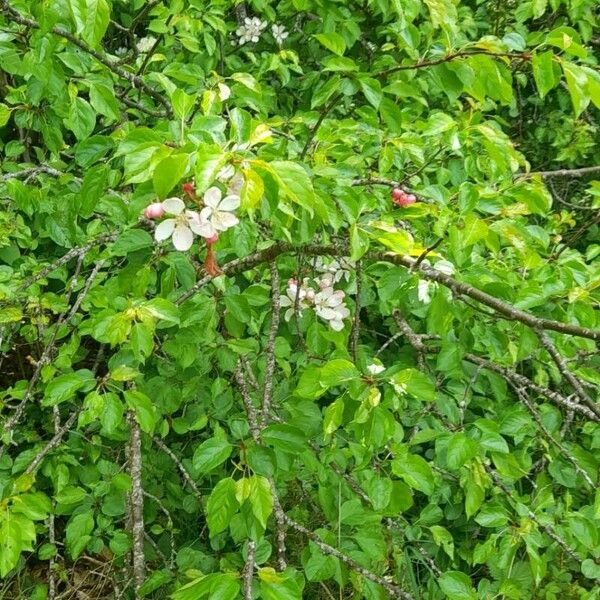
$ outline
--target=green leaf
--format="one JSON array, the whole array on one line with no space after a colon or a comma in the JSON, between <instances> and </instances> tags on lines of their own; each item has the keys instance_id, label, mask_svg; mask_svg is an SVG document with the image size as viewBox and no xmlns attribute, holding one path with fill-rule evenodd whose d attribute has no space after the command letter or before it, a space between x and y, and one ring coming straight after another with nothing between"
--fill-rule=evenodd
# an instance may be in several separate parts
<instances>
[{"instance_id":1,"label":"green leaf","mask_svg":"<svg viewBox=\"0 0 600 600\"><path fill-rule=\"evenodd\" d=\"M76 27L76 31L88 44L94 48L98 46L104 35L108 26L110 18L110 6L107 0L68 0L68 4L72 19Z\"/></svg>"},{"instance_id":2,"label":"green leaf","mask_svg":"<svg viewBox=\"0 0 600 600\"><path fill-rule=\"evenodd\" d=\"M157 297L141 305L142 310L155 318L170 322L171 323L178 324L180 320L179 313L179 308L172 302L163 298Z\"/></svg>"},{"instance_id":3,"label":"green leaf","mask_svg":"<svg viewBox=\"0 0 600 600\"><path fill-rule=\"evenodd\" d=\"M231 454L233 447L225 440L214 437L205 441L197 447L193 454L192 463L194 470L201 476L209 472L224 462Z\"/></svg>"},{"instance_id":4,"label":"green leaf","mask_svg":"<svg viewBox=\"0 0 600 600\"><path fill-rule=\"evenodd\" d=\"M77 391L82 389L96 382L90 372L84 370L71 373L60 375L47 384L42 403L45 406L54 406L66 401L74 399Z\"/></svg>"},{"instance_id":5,"label":"green leaf","mask_svg":"<svg viewBox=\"0 0 600 600\"><path fill-rule=\"evenodd\" d=\"M452 434L446 450L446 462L449 469L456 470L463 466L468 461L477 455L477 444L463 433L460 432Z\"/></svg>"},{"instance_id":6,"label":"green leaf","mask_svg":"<svg viewBox=\"0 0 600 600\"><path fill-rule=\"evenodd\" d=\"M465 574L458 571L447 571L438 578L438 583L442 591L449 600L477 600L477 595L472 586L470 578Z\"/></svg>"},{"instance_id":7,"label":"green leaf","mask_svg":"<svg viewBox=\"0 0 600 600\"><path fill-rule=\"evenodd\" d=\"M306 209L312 214L316 201L312 182L305 170L299 164L289 161L273 161L270 165L271 169L280 189L281 195Z\"/></svg>"},{"instance_id":8,"label":"green leaf","mask_svg":"<svg viewBox=\"0 0 600 600\"><path fill-rule=\"evenodd\" d=\"M395 474L403 479L410 487L418 490L428 495L434 494L434 477L432 469L425 459L420 456L406 452L406 454L393 460L392 463L392 470Z\"/></svg>"},{"instance_id":9,"label":"green leaf","mask_svg":"<svg viewBox=\"0 0 600 600\"><path fill-rule=\"evenodd\" d=\"M591 99L588 92L588 79L584 70L576 64L566 61L562 61L561 63L576 116L579 116L587 107Z\"/></svg>"},{"instance_id":10,"label":"green leaf","mask_svg":"<svg viewBox=\"0 0 600 600\"><path fill-rule=\"evenodd\" d=\"M302 452L305 448L305 437L301 430L291 425L281 424L273 424L266 427L262 433L262 438L265 443L289 453L297 453Z\"/></svg>"},{"instance_id":11,"label":"green leaf","mask_svg":"<svg viewBox=\"0 0 600 600\"><path fill-rule=\"evenodd\" d=\"M190 157L186 154L174 154L168 156L158 163L155 169L152 180L154 189L157 195L161 199L165 199L169 193L179 182L184 175L187 169Z\"/></svg>"},{"instance_id":12,"label":"green leaf","mask_svg":"<svg viewBox=\"0 0 600 600\"><path fill-rule=\"evenodd\" d=\"M11 110L10 109L6 104L0 103L0 127L4 127L8 122L10 118L11 114Z\"/></svg>"},{"instance_id":13,"label":"green leaf","mask_svg":"<svg viewBox=\"0 0 600 600\"><path fill-rule=\"evenodd\" d=\"M111 249L112 253L116 256L125 256L130 253L146 248L150 248L154 245L154 241L151 235L146 231L139 229L129 229L122 233L116 240Z\"/></svg>"},{"instance_id":14,"label":"green leaf","mask_svg":"<svg viewBox=\"0 0 600 600\"><path fill-rule=\"evenodd\" d=\"M367 232L361 229L355 224L351 226L350 235L350 244L351 252L350 259L353 261L357 261L366 253L369 248L370 241Z\"/></svg>"},{"instance_id":15,"label":"green leaf","mask_svg":"<svg viewBox=\"0 0 600 600\"><path fill-rule=\"evenodd\" d=\"M21 552L25 550L33 550L32 543L36 538L34 522L23 516L9 512L5 507L0 514L0 577L4 578L18 563Z\"/></svg>"},{"instance_id":16,"label":"green leaf","mask_svg":"<svg viewBox=\"0 0 600 600\"><path fill-rule=\"evenodd\" d=\"M323 71L328 71L351 72L359 70L358 66L352 59L344 57L328 57L322 60Z\"/></svg>"},{"instance_id":17,"label":"green leaf","mask_svg":"<svg viewBox=\"0 0 600 600\"><path fill-rule=\"evenodd\" d=\"M204 144L200 146L196 156L195 173L196 190L200 194L207 190L213 183L219 170L228 162L229 154L224 152L220 146Z\"/></svg>"},{"instance_id":18,"label":"green leaf","mask_svg":"<svg viewBox=\"0 0 600 600\"><path fill-rule=\"evenodd\" d=\"M236 485L234 480L229 477L218 482L213 489L208 499L206 507L207 517L207 522L211 536L213 536L223 531L230 525L231 519L238 510L239 505L236 499Z\"/></svg>"},{"instance_id":19,"label":"green leaf","mask_svg":"<svg viewBox=\"0 0 600 600\"><path fill-rule=\"evenodd\" d=\"M91 512L86 512L75 515L69 522L66 527L66 546L70 556L74 559L78 557L85 548L91 539L91 534L94 528L94 519Z\"/></svg>"},{"instance_id":20,"label":"green leaf","mask_svg":"<svg viewBox=\"0 0 600 600\"><path fill-rule=\"evenodd\" d=\"M339 56L343 55L346 49L346 44L344 38L340 35L334 32L330 32L326 33L319 33L312 36L316 39L326 48Z\"/></svg>"},{"instance_id":21,"label":"green leaf","mask_svg":"<svg viewBox=\"0 0 600 600\"><path fill-rule=\"evenodd\" d=\"M368 101L375 109L379 108L383 95L380 82L375 79L367 77L360 77L358 80L362 91Z\"/></svg>"},{"instance_id":22,"label":"green leaf","mask_svg":"<svg viewBox=\"0 0 600 600\"><path fill-rule=\"evenodd\" d=\"M137 421L144 432L150 434L154 432L158 417L156 409L151 400L142 392L135 390L124 392L124 397L129 408L133 410Z\"/></svg>"},{"instance_id":23,"label":"green leaf","mask_svg":"<svg viewBox=\"0 0 600 600\"><path fill-rule=\"evenodd\" d=\"M252 170L246 170L244 173L244 183L241 190L241 207L246 210L253 210L259 205L264 193L264 184L263 180L257 172Z\"/></svg>"},{"instance_id":24,"label":"green leaf","mask_svg":"<svg viewBox=\"0 0 600 600\"><path fill-rule=\"evenodd\" d=\"M328 388L347 383L360 377L360 373L353 363L344 359L333 359L325 364L321 369L320 376L321 374L320 381L321 385Z\"/></svg>"},{"instance_id":25,"label":"green leaf","mask_svg":"<svg viewBox=\"0 0 600 600\"><path fill-rule=\"evenodd\" d=\"M68 117L64 119L65 126L71 130L79 141L89 138L94 130L96 123L96 113L90 104L82 98L78 97L72 101Z\"/></svg>"},{"instance_id":26,"label":"green leaf","mask_svg":"<svg viewBox=\"0 0 600 600\"><path fill-rule=\"evenodd\" d=\"M344 404L342 397L336 399L333 403L326 408L323 421L323 432L327 435L331 434L339 428L343 420Z\"/></svg>"},{"instance_id":27,"label":"green leaf","mask_svg":"<svg viewBox=\"0 0 600 600\"><path fill-rule=\"evenodd\" d=\"M271 513L273 508L273 500L270 486L268 480L264 477L255 475L250 478L250 490L249 499L253 513L263 527L266 528L267 520Z\"/></svg>"},{"instance_id":28,"label":"green leaf","mask_svg":"<svg viewBox=\"0 0 600 600\"><path fill-rule=\"evenodd\" d=\"M560 78L556 71L553 58L555 54L551 51L539 53L534 53L532 57L532 63L533 73L540 97L544 98L547 93L559 83Z\"/></svg>"}]
</instances>

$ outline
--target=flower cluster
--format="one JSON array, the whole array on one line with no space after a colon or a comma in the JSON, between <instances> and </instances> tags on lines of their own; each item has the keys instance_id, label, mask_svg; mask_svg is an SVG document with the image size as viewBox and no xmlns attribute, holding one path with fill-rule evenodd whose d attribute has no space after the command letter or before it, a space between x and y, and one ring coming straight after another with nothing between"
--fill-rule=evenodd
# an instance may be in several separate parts
<instances>
[{"instance_id":1,"label":"flower cluster","mask_svg":"<svg viewBox=\"0 0 600 600\"><path fill-rule=\"evenodd\" d=\"M232 169L227 194L224 198L220 187L214 186L208 189L199 203L202 207L199 212L186 208L186 204L181 198L175 197L169 198L163 201L150 204L144 211L144 216L149 219L157 219L167 215L168 217L159 223L155 230L155 240L161 241L171 238L175 248L180 251L187 251L192 245L196 235L204 238L209 246L217 241L220 233L238 224L239 220L233 212L240 206L240 198L239 193L243 179L242 175L237 176ZM182 187L184 193L192 199L197 201L193 183L185 183Z\"/></svg>"},{"instance_id":2,"label":"flower cluster","mask_svg":"<svg viewBox=\"0 0 600 600\"><path fill-rule=\"evenodd\" d=\"M300 285L296 279L289 279L286 294L280 297L280 304L282 308L286 308L285 318L288 322L295 312L297 307L299 313L311 307L319 317L328 322L331 328L336 331L341 331L344 326L343 320L349 316L350 312L344 303L345 297L345 291L333 289L333 279L326 275L315 281L319 289L315 290L310 284L309 278L305 278Z\"/></svg>"},{"instance_id":3,"label":"flower cluster","mask_svg":"<svg viewBox=\"0 0 600 600\"><path fill-rule=\"evenodd\" d=\"M237 43L241 46L249 42L257 43L258 42L263 32L269 24L256 17L245 17L243 24L238 27L235 33L237 37ZM282 46L283 42L287 38L289 34L283 25L273 24L271 29L274 39L278 46Z\"/></svg>"},{"instance_id":4,"label":"flower cluster","mask_svg":"<svg viewBox=\"0 0 600 600\"><path fill-rule=\"evenodd\" d=\"M238 42L240 46L248 42L258 42L263 30L267 27L268 23L266 21L262 21L256 17L250 18L248 17L244 19L244 24L239 27L236 31L236 35L238 36Z\"/></svg>"}]
</instances>

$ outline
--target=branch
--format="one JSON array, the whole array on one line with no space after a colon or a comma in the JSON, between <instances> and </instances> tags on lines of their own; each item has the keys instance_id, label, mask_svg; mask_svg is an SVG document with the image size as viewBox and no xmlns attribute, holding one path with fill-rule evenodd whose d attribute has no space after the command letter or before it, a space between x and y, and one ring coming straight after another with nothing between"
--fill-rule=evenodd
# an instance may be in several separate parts
<instances>
[{"instance_id":1,"label":"branch","mask_svg":"<svg viewBox=\"0 0 600 600\"><path fill-rule=\"evenodd\" d=\"M469 353L463 356L468 361L474 363L501 375L504 379L517 385L531 389L556 404L583 415L589 419L594 421L600 423L600 418L588 407L573 401L550 389L539 385L526 377L515 372L498 364Z\"/></svg>"},{"instance_id":2,"label":"branch","mask_svg":"<svg viewBox=\"0 0 600 600\"><path fill-rule=\"evenodd\" d=\"M273 381L275 362L275 346L280 316L280 282L279 273L275 261L270 263L271 277L271 323L266 352L266 363L264 381L264 387L262 407L262 426L267 425L273 393Z\"/></svg>"},{"instance_id":3,"label":"branch","mask_svg":"<svg viewBox=\"0 0 600 600\"><path fill-rule=\"evenodd\" d=\"M534 171L526 173L520 173L516 174L516 177L521 178L530 178L535 176L539 176L543 178L562 177L572 177L577 178L596 173L600 173L600 165L593 166L571 169L562 169L546 171Z\"/></svg>"},{"instance_id":4,"label":"branch","mask_svg":"<svg viewBox=\"0 0 600 600\"><path fill-rule=\"evenodd\" d=\"M337 558L344 563L354 571L369 580L381 586L394 598L402 600L415 600L413 596L401 589L386 578L377 575L368 569L359 565L356 561L340 551L326 543L317 535L305 527L286 515L285 520L286 524L300 533L304 535L318 547L320 551L326 554Z\"/></svg>"},{"instance_id":5,"label":"branch","mask_svg":"<svg viewBox=\"0 0 600 600\"><path fill-rule=\"evenodd\" d=\"M388 69L379 72L374 75L376 77L386 76L395 72L406 70L412 70L434 66L460 58L464 58L477 55L484 55L501 58L505 58L529 60L530 56L528 53L515 53L505 52L501 53L480 49L454 52L438 59L427 61L419 61L416 63L405 65L397 65Z\"/></svg>"},{"instance_id":6,"label":"branch","mask_svg":"<svg viewBox=\"0 0 600 600\"><path fill-rule=\"evenodd\" d=\"M252 588L253 572L254 572L256 544L254 540L249 540L247 546L247 557L244 569L242 575L244 595L244 600L253 600Z\"/></svg>"},{"instance_id":7,"label":"branch","mask_svg":"<svg viewBox=\"0 0 600 600\"><path fill-rule=\"evenodd\" d=\"M467 296L491 308L509 320L521 322L535 329L544 329L600 341L600 330L537 317L468 284L457 280L450 276L424 264L416 265L417 260L407 255L399 255L389 252L373 251L364 256L369 259L391 263L418 271L421 277L438 283L450 289L458 296ZM230 275L250 269L262 263L270 261L284 253L301 251L308 255L345 256L349 249L344 245L326 245L310 244L303 246L295 246L286 242L277 242L270 247L240 259L234 259L221 268L223 274ZM207 274L191 288L177 299L176 303L180 305L215 278Z\"/></svg>"},{"instance_id":8,"label":"branch","mask_svg":"<svg viewBox=\"0 0 600 600\"><path fill-rule=\"evenodd\" d=\"M75 410L66 421L55 433L51 439L34 458L25 471L26 474L30 474L34 472L49 452L51 451L59 445L62 439L71 428L75 421L79 413L79 410Z\"/></svg>"},{"instance_id":9,"label":"branch","mask_svg":"<svg viewBox=\"0 0 600 600\"><path fill-rule=\"evenodd\" d=\"M58 26L53 26L48 30L54 34L67 40L108 68L113 73L126 80L134 87L140 88L150 95L153 99L164 107L168 116L172 116L172 109L169 102L158 92L151 87L140 77L129 72L124 69L116 62L110 59L101 51L95 50L70 32ZM40 24L33 19L24 16L12 7L7 0L0 0L0 6L8 20L18 24L23 25L29 28L40 29Z\"/></svg>"},{"instance_id":10,"label":"branch","mask_svg":"<svg viewBox=\"0 0 600 600\"><path fill-rule=\"evenodd\" d=\"M38 166L0 175L0 182L7 181L13 179L24 179L37 174L44 173L56 177L62 176L64 173L53 168L45 165Z\"/></svg>"},{"instance_id":11,"label":"branch","mask_svg":"<svg viewBox=\"0 0 600 600\"><path fill-rule=\"evenodd\" d=\"M130 428L129 451L129 468L132 481L132 487L130 495L131 510L132 538L133 572L135 595L136 600L141 599L140 589L144 581L146 569L144 551L144 521L143 508L142 465L141 430L134 414L130 410L128 417Z\"/></svg>"},{"instance_id":12,"label":"branch","mask_svg":"<svg viewBox=\"0 0 600 600\"><path fill-rule=\"evenodd\" d=\"M198 499L202 499L202 495L196 484L186 468L172 450L158 437L154 436L153 441L160 449L168 455L177 467L186 483L188 484Z\"/></svg>"},{"instance_id":13,"label":"branch","mask_svg":"<svg viewBox=\"0 0 600 600\"><path fill-rule=\"evenodd\" d=\"M584 389L580 381L573 374L569 369L564 359L560 354L548 335L542 330L537 330L536 332L541 343L556 364L560 372L563 376L571 385L581 400L589 406L597 416L600 416L600 410L593 400Z\"/></svg>"},{"instance_id":14,"label":"branch","mask_svg":"<svg viewBox=\"0 0 600 600\"><path fill-rule=\"evenodd\" d=\"M357 364L358 354L358 349L360 334L360 320L361 302L362 280L362 265L361 261L357 261L356 266L356 283L355 306L355 312L350 335L350 343L351 353L354 363Z\"/></svg>"},{"instance_id":15,"label":"branch","mask_svg":"<svg viewBox=\"0 0 600 600\"><path fill-rule=\"evenodd\" d=\"M326 117L336 105L340 100L342 96L341 94L336 94L326 106L322 109L318 119L310 131L308 137L302 150L300 154L300 160L304 159L310 148L318 130Z\"/></svg>"}]
</instances>

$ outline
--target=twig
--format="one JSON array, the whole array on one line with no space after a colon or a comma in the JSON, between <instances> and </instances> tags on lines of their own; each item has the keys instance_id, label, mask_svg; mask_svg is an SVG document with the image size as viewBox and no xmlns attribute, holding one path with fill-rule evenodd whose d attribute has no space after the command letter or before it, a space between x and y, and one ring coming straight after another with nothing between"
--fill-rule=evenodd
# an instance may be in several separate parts
<instances>
[{"instance_id":1,"label":"twig","mask_svg":"<svg viewBox=\"0 0 600 600\"><path fill-rule=\"evenodd\" d=\"M560 354L548 335L541 329L537 329L536 332L541 343L556 364L560 372L563 376L571 385L581 400L588 405L595 414L600 417L600 409L584 389L581 383L572 373L569 369L564 359Z\"/></svg>"},{"instance_id":2,"label":"twig","mask_svg":"<svg viewBox=\"0 0 600 600\"><path fill-rule=\"evenodd\" d=\"M38 166L10 173L0 175L0 182L7 181L11 179L25 179L33 175L43 173L58 177L63 175L63 173L51 167L43 165Z\"/></svg>"},{"instance_id":3,"label":"twig","mask_svg":"<svg viewBox=\"0 0 600 600\"><path fill-rule=\"evenodd\" d=\"M34 472L48 453L58 446L65 435L70 429L74 423L79 413L79 410L75 410L69 417L65 423L57 430L52 438L39 452L28 466L24 473L29 474Z\"/></svg>"},{"instance_id":4,"label":"twig","mask_svg":"<svg viewBox=\"0 0 600 600\"><path fill-rule=\"evenodd\" d=\"M318 119L310 131L308 137L302 150L300 154L300 160L304 159L310 148L318 130L322 124L324 120L329 113L336 105L340 100L342 96L341 94L336 94L326 106L322 109Z\"/></svg>"},{"instance_id":5,"label":"twig","mask_svg":"<svg viewBox=\"0 0 600 600\"><path fill-rule=\"evenodd\" d=\"M497 373L508 381L512 381L518 385L531 389L556 404L583 415L589 419L594 421L600 423L600 418L588 407L563 396L553 390L537 384L526 377L496 363L469 353L463 356L468 361L474 363Z\"/></svg>"},{"instance_id":6,"label":"twig","mask_svg":"<svg viewBox=\"0 0 600 600\"><path fill-rule=\"evenodd\" d=\"M202 495L196 484L186 468L172 450L158 437L154 436L153 441L159 448L169 456L179 470L183 478L193 491L197 498L201 499Z\"/></svg>"},{"instance_id":7,"label":"twig","mask_svg":"<svg viewBox=\"0 0 600 600\"><path fill-rule=\"evenodd\" d=\"M361 261L357 261L356 266L356 283L355 306L355 311L354 318L352 322L352 328L350 337L351 353L354 363L357 363L358 357L358 346L360 334L360 319L361 303L362 281L362 265Z\"/></svg>"},{"instance_id":8,"label":"twig","mask_svg":"<svg viewBox=\"0 0 600 600\"><path fill-rule=\"evenodd\" d=\"M261 422L263 427L267 424L273 395L273 382L275 363L275 347L280 315L280 281L278 269L275 261L270 263L271 279L271 323L266 351L266 360L262 409L262 418Z\"/></svg>"},{"instance_id":9,"label":"twig","mask_svg":"<svg viewBox=\"0 0 600 600\"><path fill-rule=\"evenodd\" d=\"M547 440L552 444L557 447L564 457L572 464L576 471L592 488L596 487L588 474L579 464L571 453L557 440L553 436L543 423L542 418L537 408L529 398L525 389L516 385L512 382L509 383L519 399L526 407L535 421L539 429Z\"/></svg>"},{"instance_id":10,"label":"twig","mask_svg":"<svg viewBox=\"0 0 600 600\"><path fill-rule=\"evenodd\" d=\"M582 562L576 552L555 532L553 528L548 525L543 524L535 514L527 507L526 508L529 519L536 523L540 529L541 529L554 541L563 549L568 556L577 562ZM487 465L484 465L485 469L491 477L495 485L502 490L507 497L513 502L516 502L513 497L513 492L507 487L493 468Z\"/></svg>"},{"instance_id":11,"label":"twig","mask_svg":"<svg viewBox=\"0 0 600 600\"><path fill-rule=\"evenodd\" d=\"M248 540L247 547L247 557L242 576L243 586L244 600L253 600L252 587L253 576L255 564L255 559L256 543L252 540Z\"/></svg>"},{"instance_id":12,"label":"twig","mask_svg":"<svg viewBox=\"0 0 600 600\"><path fill-rule=\"evenodd\" d=\"M484 55L501 58L510 58L528 60L529 56L525 53L494 52L486 50L474 49L472 50L455 52L438 59L427 61L419 61L416 63L405 65L397 65L388 69L379 72L374 75L376 77L386 76L399 71L419 69L434 66L460 58L464 58L477 55Z\"/></svg>"},{"instance_id":13,"label":"twig","mask_svg":"<svg viewBox=\"0 0 600 600\"><path fill-rule=\"evenodd\" d=\"M144 530L142 472L141 430L134 414L130 410L127 417L130 428L129 451L129 468L132 481L132 487L130 495L132 532L132 562L135 596L136 600L141 599L140 589L144 581L146 569L144 551Z\"/></svg>"},{"instance_id":14,"label":"twig","mask_svg":"<svg viewBox=\"0 0 600 600\"><path fill-rule=\"evenodd\" d=\"M377 575L368 569L358 564L355 560L333 547L326 543L317 535L302 525L286 515L285 520L286 524L295 530L304 535L318 547L320 551L326 554L337 558L348 566L354 571L369 580L383 587L393 598L397 598L403 600L415 600L413 596L401 589L396 585L390 582L388 578Z\"/></svg>"},{"instance_id":15,"label":"twig","mask_svg":"<svg viewBox=\"0 0 600 600\"><path fill-rule=\"evenodd\" d=\"M593 166L571 169L562 169L546 171L534 171L526 173L517 173L515 177L520 178L530 178L535 176L539 176L543 178L562 177L574 177L576 178L595 173L600 172L600 165Z\"/></svg>"},{"instance_id":16,"label":"twig","mask_svg":"<svg viewBox=\"0 0 600 600\"><path fill-rule=\"evenodd\" d=\"M170 569L174 569L176 550L174 535L174 527L172 518L170 513L159 498L143 489L143 495L151 499L156 503L167 519L167 527L169 531L170 545L170 558L168 562L166 561Z\"/></svg>"}]
</instances>

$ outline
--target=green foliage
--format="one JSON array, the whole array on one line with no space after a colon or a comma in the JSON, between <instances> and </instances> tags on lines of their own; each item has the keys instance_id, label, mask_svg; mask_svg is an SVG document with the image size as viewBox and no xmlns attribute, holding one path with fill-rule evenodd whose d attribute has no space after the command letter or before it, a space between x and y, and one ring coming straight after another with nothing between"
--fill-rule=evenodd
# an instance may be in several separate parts
<instances>
[{"instance_id":1,"label":"green foliage","mask_svg":"<svg viewBox=\"0 0 600 600\"><path fill-rule=\"evenodd\" d=\"M95 590L119 589L122 598L220 599L423 598L434 600L600 598L599 394L600 192L598 25L595 0L515 0L508 3L447 0L370 0L360 3L321 0L173 1L114 0L0 1L0 366L0 598L48 598L52 588L75 594L84 564Z\"/></svg>"}]
</instances>

